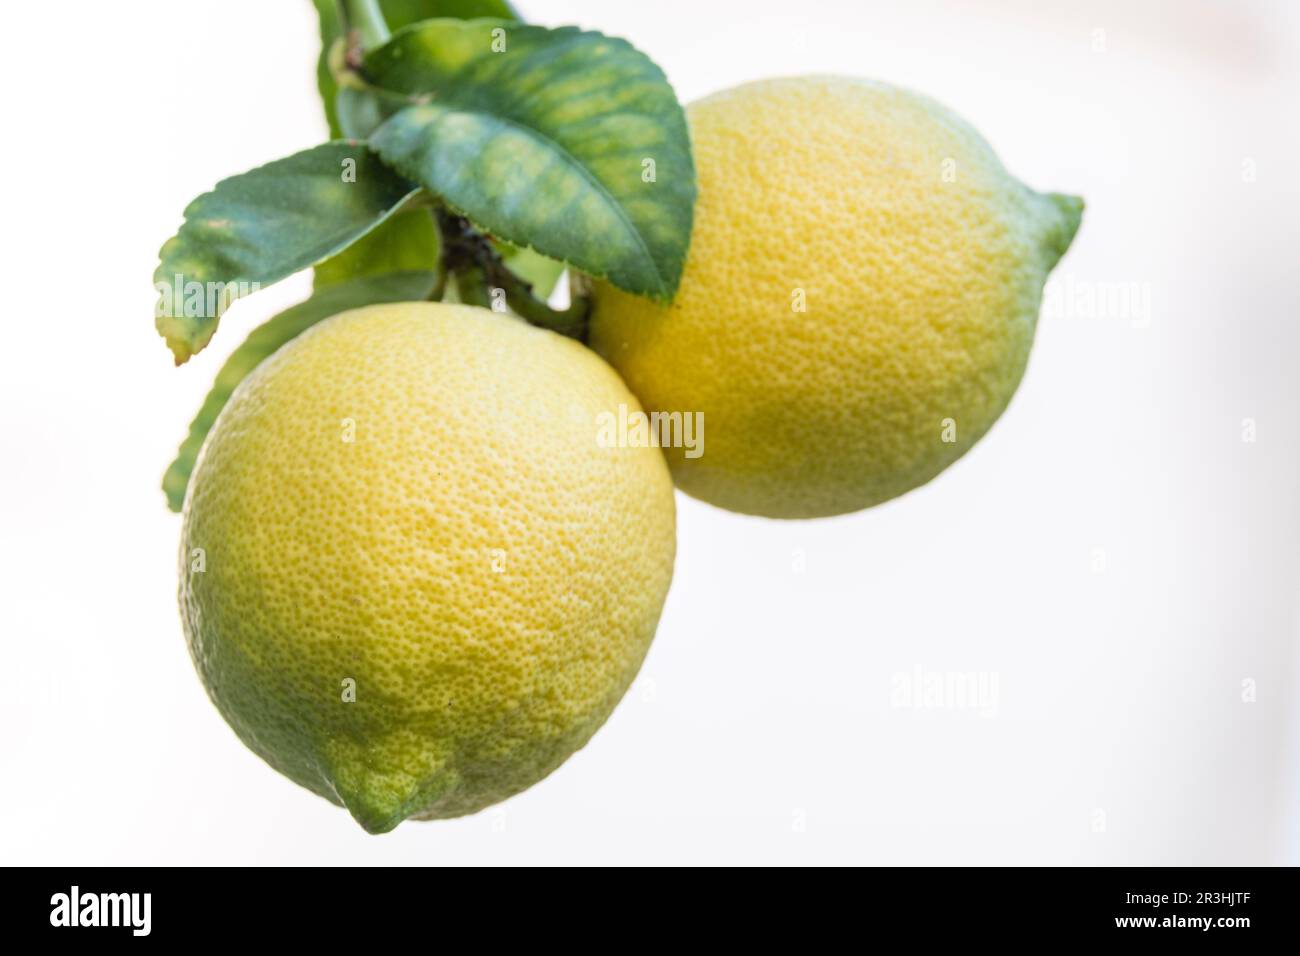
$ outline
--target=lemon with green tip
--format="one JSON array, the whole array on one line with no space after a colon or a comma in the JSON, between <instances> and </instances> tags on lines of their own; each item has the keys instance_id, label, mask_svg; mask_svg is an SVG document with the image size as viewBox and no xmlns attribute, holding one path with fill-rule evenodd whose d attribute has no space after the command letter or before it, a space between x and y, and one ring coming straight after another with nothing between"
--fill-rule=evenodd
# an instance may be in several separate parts
<instances>
[{"instance_id":1,"label":"lemon with green tip","mask_svg":"<svg viewBox=\"0 0 1300 956\"><path fill-rule=\"evenodd\" d=\"M1026 368L1046 278L1070 244L1081 221L1082 201L1074 197L1033 192L1010 175L975 129L933 100L879 83L838 77L805 77L754 82L708 97L687 108L700 187L691 244L677 298L666 307L596 282L590 341L618 370L648 411L703 415L702 446L666 449L676 482L688 494L734 511L780 518L820 517L855 511L893 498L932 479L976 443L1006 408Z\"/></svg>"},{"instance_id":2,"label":"lemon with green tip","mask_svg":"<svg viewBox=\"0 0 1300 956\"><path fill-rule=\"evenodd\" d=\"M652 640L672 575L676 535L672 483L663 456L653 447L610 447L597 441L599 417L638 405L616 374L588 348L483 308L405 302L369 307L330 318L281 348L241 383L204 445L185 503L179 600L192 657L213 701L244 743L284 775L345 808L370 832L388 831L407 818L445 818L471 813L524 790L553 771L601 726L632 681Z\"/></svg>"}]
</instances>

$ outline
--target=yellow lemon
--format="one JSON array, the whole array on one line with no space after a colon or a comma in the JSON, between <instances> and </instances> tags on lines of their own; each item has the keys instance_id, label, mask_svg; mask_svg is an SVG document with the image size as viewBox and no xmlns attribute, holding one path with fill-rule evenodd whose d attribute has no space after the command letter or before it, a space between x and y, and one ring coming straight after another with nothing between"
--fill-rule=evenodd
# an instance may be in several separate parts
<instances>
[{"instance_id":1,"label":"yellow lemon","mask_svg":"<svg viewBox=\"0 0 1300 956\"><path fill-rule=\"evenodd\" d=\"M1034 192L1010 176L976 130L933 101L880 83L833 77L808 77L754 82L703 99L688 109L700 190L691 245L677 299L667 308L597 282L590 341L618 370L648 411L702 415L703 439L692 449L667 448L676 484L692 495L730 510L781 518L817 517L855 511L892 498L933 478L983 436L1007 405L1026 367L1045 278L1069 245L1080 223L1082 202L1074 197Z\"/></svg>"},{"instance_id":2,"label":"yellow lemon","mask_svg":"<svg viewBox=\"0 0 1300 956\"><path fill-rule=\"evenodd\" d=\"M287 777L346 808L369 832L386 832L408 817L427 819L469 814L527 788L554 770L600 727L632 681L649 646L671 581L675 544L673 485L661 453L652 447L610 447L598 440L600 417L639 407L615 372L580 344L484 309L423 302L367 307L329 319L280 349L240 385L206 441L185 502L179 602L192 656L214 703L245 744Z\"/></svg>"}]
</instances>

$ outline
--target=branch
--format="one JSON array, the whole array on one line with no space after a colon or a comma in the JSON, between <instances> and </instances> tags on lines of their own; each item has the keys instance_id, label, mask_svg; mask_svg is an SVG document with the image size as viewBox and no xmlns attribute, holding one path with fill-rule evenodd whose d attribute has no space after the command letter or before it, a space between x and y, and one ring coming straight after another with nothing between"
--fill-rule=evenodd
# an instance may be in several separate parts
<instances>
[{"instance_id":1,"label":"branch","mask_svg":"<svg viewBox=\"0 0 1300 956\"><path fill-rule=\"evenodd\" d=\"M585 337L591 301L584 295L575 295L567 310L555 310L534 295L532 285L514 274L507 266L488 236L478 231L467 219L441 208L436 211L443 242L443 264L448 273L455 273L462 302L491 307L491 289L501 289L510 308L529 323L581 341Z\"/></svg>"}]
</instances>

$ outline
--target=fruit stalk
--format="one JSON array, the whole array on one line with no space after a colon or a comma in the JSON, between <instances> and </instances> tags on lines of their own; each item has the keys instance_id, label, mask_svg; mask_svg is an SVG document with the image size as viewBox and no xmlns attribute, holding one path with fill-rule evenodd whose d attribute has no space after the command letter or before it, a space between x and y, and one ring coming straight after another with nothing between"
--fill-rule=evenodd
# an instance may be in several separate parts
<instances>
[{"instance_id":1,"label":"fruit stalk","mask_svg":"<svg viewBox=\"0 0 1300 956\"><path fill-rule=\"evenodd\" d=\"M511 309L531 324L581 341L585 337L590 306L589 298L574 294L569 308L562 310L555 310L534 295L532 285L510 270L488 237L474 228L468 220L439 207L437 217L443 243L443 265L446 273L455 275L462 302L492 308L491 289L500 289Z\"/></svg>"},{"instance_id":2,"label":"fruit stalk","mask_svg":"<svg viewBox=\"0 0 1300 956\"><path fill-rule=\"evenodd\" d=\"M377 0L339 0L339 16L346 36L349 63L355 67L359 66L362 54L381 45L389 39L391 35Z\"/></svg>"}]
</instances>

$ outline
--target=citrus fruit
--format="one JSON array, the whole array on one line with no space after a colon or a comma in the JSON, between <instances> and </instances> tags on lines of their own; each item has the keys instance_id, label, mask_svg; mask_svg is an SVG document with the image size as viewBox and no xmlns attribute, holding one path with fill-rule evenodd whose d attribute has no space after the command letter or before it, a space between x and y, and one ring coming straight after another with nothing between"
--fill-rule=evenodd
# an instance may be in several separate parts
<instances>
[{"instance_id":1,"label":"citrus fruit","mask_svg":"<svg viewBox=\"0 0 1300 956\"><path fill-rule=\"evenodd\" d=\"M555 769L600 727L633 679L651 642L672 575L676 535L671 477L657 448L599 445L597 417L636 402L612 369L581 344L485 309L423 302L366 307L325 321L281 348L241 383L204 444L185 502L179 600L192 657L214 703L245 744L290 779L345 807L369 832L386 832L408 817L427 819L469 814L525 789Z\"/></svg>"},{"instance_id":2,"label":"citrus fruit","mask_svg":"<svg viewBox=\"0 0 1300 956\"><path fill-rule=\"evenodd\" d=\"M734 511L783 518L817 517L855 511L892 498L933 478L982 437L1006 407L1026 367L1045 278L1067 249L1081 221L1080 199L1032 191L1010 176L982 138L968 124L928 98L878 83L835 77L805 77L754 82L709 97L687 108L700 187L691 244L677 298L667 307L596 282L590 343L615 366L648 411L703 415L703 449L666 448L677 485L693 496Z\"/></svg>"}]
</instances>

